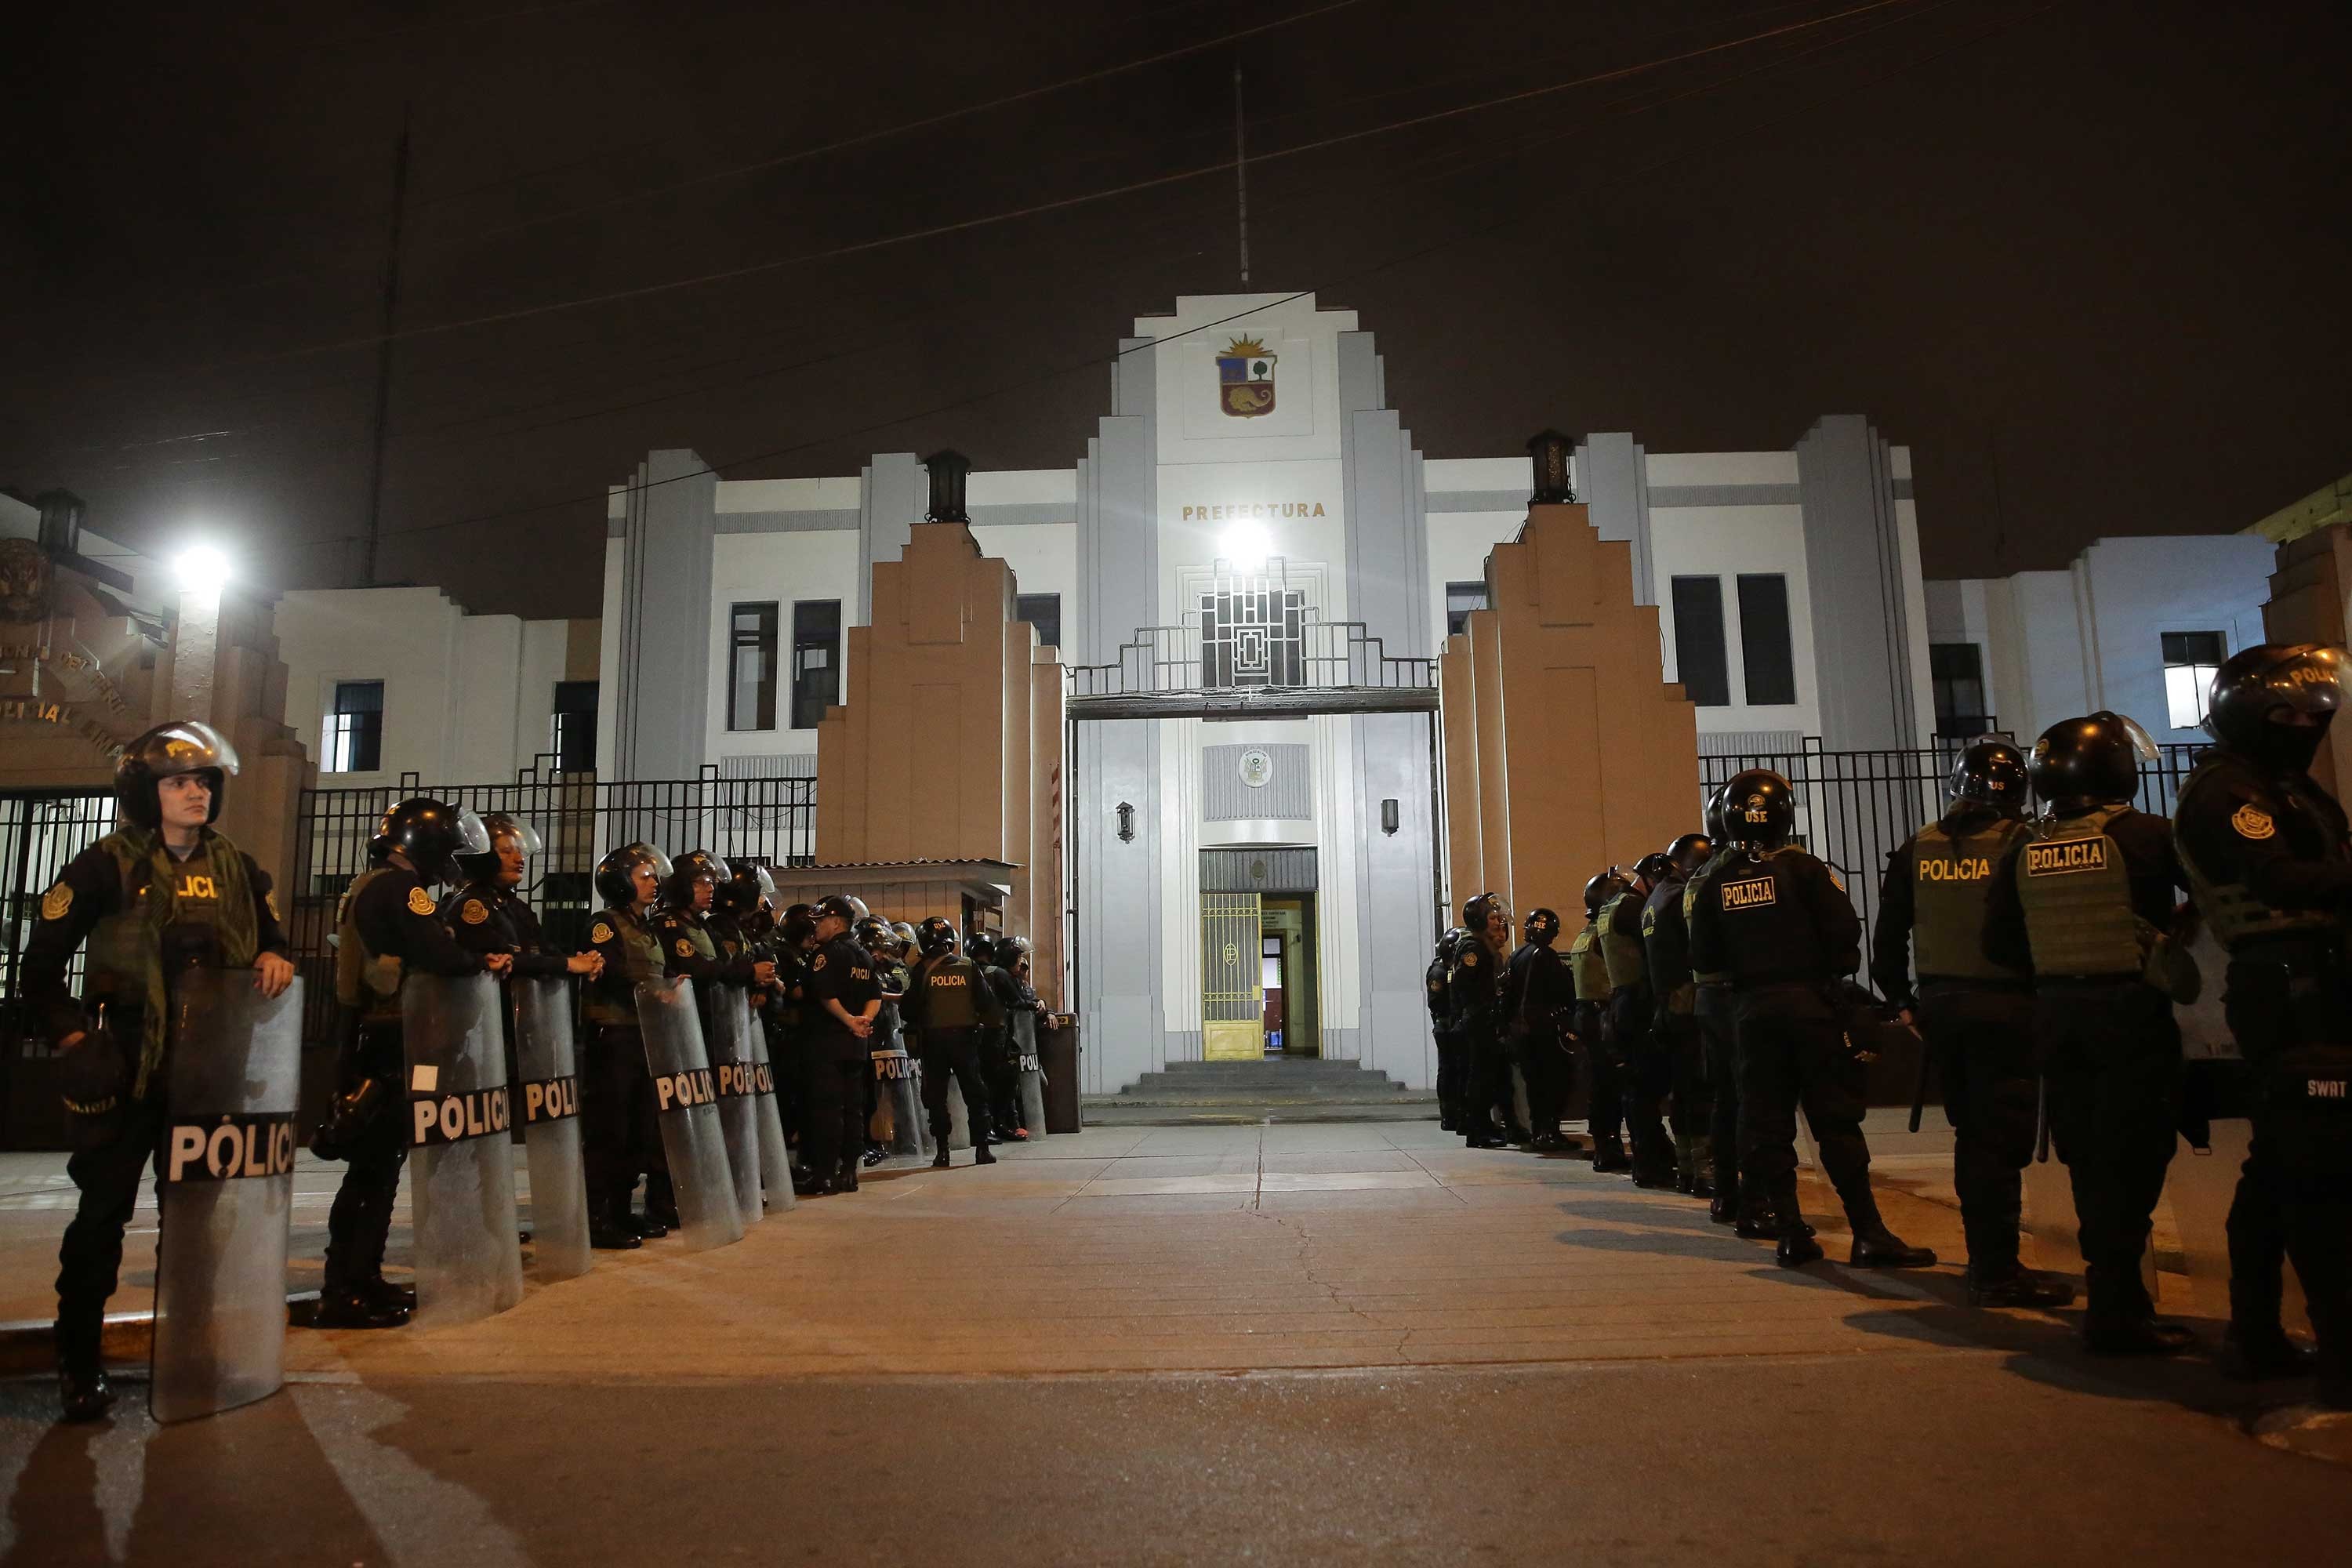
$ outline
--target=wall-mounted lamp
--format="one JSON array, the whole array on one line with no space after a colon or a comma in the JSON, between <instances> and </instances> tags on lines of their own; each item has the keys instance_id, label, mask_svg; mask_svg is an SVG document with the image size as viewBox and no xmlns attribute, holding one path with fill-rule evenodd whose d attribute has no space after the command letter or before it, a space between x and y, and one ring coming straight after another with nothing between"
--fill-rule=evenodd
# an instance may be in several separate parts
<instances>
[{"instance_id":1,"label":"wall-mounted lamp","mask_svg":"<svg viewBox=\"0 0 2352 1568\"><path fill-rule=\"evenodd\" d=\"M1135 837L1134 819L1135 808L1131 804L1122 801L1116 807L1118 822L1118 836L1122 842L1131 842Z\"/></svg>"},{"instance_id":2,"label":"wall-mounted lamp","mask_svg":"<svg viewBox=\"0 0 2352 1568\"><path fill-rule=\"evenodd\" d=\"M1399 801L1393 797L1382 799L1381 809L1381 828L1385 835L1393 836L1400 830Z\"/></svg>"}]
</instances>

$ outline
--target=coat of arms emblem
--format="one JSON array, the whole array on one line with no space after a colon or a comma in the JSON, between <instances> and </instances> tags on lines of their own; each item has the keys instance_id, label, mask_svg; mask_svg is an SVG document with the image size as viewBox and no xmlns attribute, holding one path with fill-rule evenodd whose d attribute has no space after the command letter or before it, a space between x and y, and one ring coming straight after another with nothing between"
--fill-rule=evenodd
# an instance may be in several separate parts
<instances>
[{"instance_id":1,"label":"coat of arms emblem","mask_svg":"<svg viewBox=\"0 0 2352 1568\"><path fill-rule=\"evenodd\" d=\"M1264 344L1253 336L1234 340L1217 360L1221 409L1228 417L1253 417L1271 413L1276 405L1275 371L1277 356L1268 352Z\"/></svg>"}]
</instances>

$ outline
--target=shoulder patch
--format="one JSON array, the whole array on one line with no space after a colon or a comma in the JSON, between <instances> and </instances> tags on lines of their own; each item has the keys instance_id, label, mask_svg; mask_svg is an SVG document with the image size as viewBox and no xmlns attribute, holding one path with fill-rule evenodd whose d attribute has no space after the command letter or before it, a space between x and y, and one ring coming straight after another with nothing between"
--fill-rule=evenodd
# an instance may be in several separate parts
<instances>
[{"instance_id":1,"label":"shoulder patch","mask_svg":"<svg viewBox=\"0 0 2352 1568\"><path fill-rule=\"evenodd\" d=\"M675 950L679 957L688 957L693 955L694 948L690 941L681 937L675 942Z\"/></svg>"},{"instance_id":2,"label":"shoulder patch","mask_svg":"<svg viewBox=\"0 0 2352 1568\"><path fill-rule=\"evenodd\" d=\"M465 923L471 925L480 925L486 923L488 918L488 910L479 899L467 899L461 907L460 917Z\"/></svg>"},{"instance_id":3,"label":"shoulder patch","mask_svg":"<svg viewBox=\"0 0 2352 1568\"><path fill-rule=\"evenodd\" d=\"M822 971L826 965L826 956L823 952L819 952L814 957L810 966L813 971Z\"/></svg>"},{"instance_id":4,"label":"shoulder patch","mask_svg":"<svg viewBox=\"0 0 2352 1568\"><path fill-rule=\"evenodd\" d=\"M436 912L435 901L424 886L413 887L407 898L407 907L411 912L422 916L430 916Z\"/></svg>"},{"instance_id":5,"label":"shoulder patch","mask_svg":"<svg viewBox=\"0 0 2352 1568\"><path fill-rule=\"evenodd\" d=\"M600 921L594 924L590 934L592 943L600 945L612 942L614 934L613 928L606 922Z\"/></svg>"},{"instance_id":6,"label":"shoulder patch","mask_svg":"<svg viewBox=\"0 0 2352 1568\"><path fill-rule=\"evenodd\" d=\"M44 919L54 921L64 919L69 911L73 900L73 889L62 880L53 886L44 896L41 902L41 914Z\"/></svg>"},{"instance_id":7,"label":"shoulder patch","mask_svg":"<svg viewBox=\"0 0 2352 1568\"><path fill-rule=\"evenodd\" d=\"M2242 837L2251 840L2266 840L2274 836L2276 830L2273 817L2250 802L2240 807L2231 817L2231 826Z\"/></svg>"},{"instance_id":8,"label":"shoulder patch","mask_svg":"<svg viewBox=\"0 0 2352 1568\"><path fill-rule=\"evenodd\" d=\"M1476 967L1479 961L1476 952L1469 951L1465 951L1460 961L1464 967Z\"/></svg>"}]
</instances>

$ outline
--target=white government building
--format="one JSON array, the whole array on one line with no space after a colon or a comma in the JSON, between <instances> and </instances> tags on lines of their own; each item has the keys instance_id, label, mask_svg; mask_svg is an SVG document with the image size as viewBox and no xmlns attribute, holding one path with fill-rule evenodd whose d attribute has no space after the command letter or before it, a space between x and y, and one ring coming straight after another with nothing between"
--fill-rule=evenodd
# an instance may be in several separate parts
<instances>
[{"instance_id":1,"label":"white government building","mask_svg":"<svg viewBox=\"0 0 2352 1568\"><path fill-rule=\"evenodd\" d=\"M2021 736L2089 707L2117 707L2167 739L2195 739L2179 699L2201 669L2258 637L2273 546L2255 536L2102 540L2067 570L1954 583L1922 580L1910 455L1856 415L1830 415L1785 451L1653 454L1629 433L1590 434L1576 444L1572 484L1603 537L1629 542L1637 597L1658 607L1665 673L1696 702L1701 752L1907 749L1995 724ZM1353 312L1281 295L1184 296L1171 315L1140 317L1112 363L1110 406L1069 468L971 472L966 499L976 540L1017 574L1020 611L1073 667L1118 665L1135 645L1232 637L1234 619L1284 625L1355 623L1391 658L1433 658L1458 616L1483 604L1485 556L1524 523L1530 489L1528 458L1424 458L1385 395L1382 359ZM655 451L611 494L601 620L543 623L469 615L432 588L286 594L277 612L292 724L320 745L322 784L491 781L556 748L608 779L814 775L816 721L841 692L846 629L867 619L870 565L895 558L928 505L928 473L914 453L877 454L855 476L722 481L690 450ZM1433 1066L1419 983L1437 899L1448 895L1433 813L1431 722L1423 714L1329 714L1276 719L1174 718L1083 726L1066 808L1080 968L1069 1005L1087 1021L1087 1093L1202 1053L1201 900L1233 888L1247 858L1265 910L1269 974L1286 979L1285 1044L1428 1084Z\"/></svg>"}]
</instances>

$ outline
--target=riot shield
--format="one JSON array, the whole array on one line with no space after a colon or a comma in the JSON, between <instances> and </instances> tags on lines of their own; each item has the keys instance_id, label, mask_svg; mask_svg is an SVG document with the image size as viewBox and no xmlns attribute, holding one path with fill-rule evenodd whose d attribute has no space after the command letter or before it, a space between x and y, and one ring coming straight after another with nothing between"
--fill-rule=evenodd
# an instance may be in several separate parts
<instances>
[{"instance_id":1,"label":"riot shield","mask_svg":"<svg viewBox=\"0 0 2352 1568\"><path fill-rule=\"evenodd\" d=\"M252 969L185 971L172 986L167 1128L159 1160L159 1229L149 1406L158 1423L215 1414L267 1397L284 1384L285 1290L299 1089L302 986L299 979L276 1000L259 995Z\"/></svg>"},{"instance_id":2,"label":"riot shield","mask_svg":"<svg viewBox=\"0 0 2352 1568\"><path fill-rule=\"evenodd\" d=\"M788 1146L783 1129L774 1075L763 1029L755 1028L752 1035L755 1129L759 1151L760 1183L767 1206L782 1212L797 1206L792 1184Z\"/></svg>"},{"instance_id":3,"label":"riot shield","mask_svg":"<svg viewBox=\"0 0 2352 1568\"><path fill-rule=\"evenodd\" d=\"M1044 1099L1045 1080L1035 1038L1036 1013L1025 1009L1013 1015L1012 1026L1018 1073L1018 1107L1023 1124L1034 1141L1042 1141L1046 1133Z\"/></svg>"},{"instance_id":4,"label":"riot shield","mask_svg":"<svg viewBox=\"0 0 2352 1568\"><path fill-rule=\"evenodd\" d=\"M711 1033L708 1046L722 1139L728 1159L732 1190L742 1221L747 1226L763 1218L761 1149L754 1081L757 1063L751 1042L759 1029L750 1012L748 995L742 987L720 984L711 988Z\"/></svg>"},{"instance_id":5,"label":"riot shield","mask_svg":"<svg viewBox=\"0 0 2352 1568\"><path fill-rule=\"evenodd\" d=\"M573 1278L589 1271L593 1257L588 1239L580 1109L581 1100L568 984L561 976L510 979L519 1082L512 1096L523 1121L530 1182L533 1275L542 1283Z\"/></svg>"},{"instance_id":6,"label":"riot shield","mask_svg":"<svg viewBox=\"0 0 2352 1568\"><path fill-rule=\"evenodd\" d=\"M717 1101L716 1089L689 980L642 981L635 986L635 1002L646 1048L660 1131L688 1249L702 1251L741 1240L745 1227L736 1198Z\"/></svg>"},{"instance_id":7,"label":"riot shield","mask_svg":"<svg viewBox=\"0 0 2352 1568\"><path fill-rule=\"evenodd\" d=\"M453 1326L486 1318L516 1306L523 1293L510 1138L511 1100L506 1078L498 982L486 973L458 978L409 972L402 983L403 1038L407 1069L414 1249L420 1327Z\"/></svg>"},{"instance_id":8,"label":"riot shield","mask_svg":"<svg viewBox=\"0 0 2352 1568\"><path fill-rule=\"evenodd\" d=\"M919 1102L912 1059L895 1034L886 1037L877 1034L874 1038L879 1048L869 1048L869 1057L879 1091L878 1098L891 1122L886 1147L892 1155L919 1156L924 1142L920 1129L924 1114Z\"/></svg>"},{"instance_id":9,"label":"riot shield","mask_svg":"<svg viewBox=\"0 0 2352 1568\"><path fill-rule=\"evenodd\" d=\"M2067 1170L2053 1152L2046 1160L2037 1157L2027 1164L2022 1178L2022 1231L2032 1238L2035 1252L2034 1266L2043 1270L2080 1277L2085 1268L2080 1247L2079 1226Z\"/></svg>"}]
</instances>

